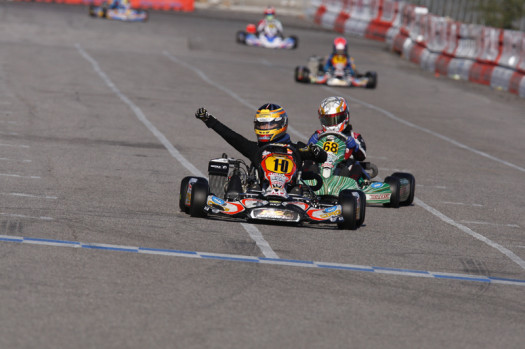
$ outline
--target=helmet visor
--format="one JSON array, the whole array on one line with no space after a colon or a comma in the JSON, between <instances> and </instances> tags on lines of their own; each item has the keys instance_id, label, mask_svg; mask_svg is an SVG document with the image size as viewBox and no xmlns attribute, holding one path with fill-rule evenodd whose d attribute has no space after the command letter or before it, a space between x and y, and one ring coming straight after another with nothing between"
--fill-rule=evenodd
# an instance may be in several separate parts
<instances>
[{"instance_id":1,"label":"helmet visor","mask_svg":"<svg viewBox=\"0 0 525 349\"><path fill-rule=\"evenodd\" d=\"M344 111L343 112L332 114L321 115L319 116L321 124L325 126L335 126L344 122L347 117L347 113L348 112Z\"/></svg>"},{"instance_id":2,"label":"helmet visor","mask_svg":"<svg viewBox=\"0 0 525 349\"><path fill-rule=\"evenodd\" d=\"M271 130L278 129L282 128L283 120L282 118L279 118L279 120L273 119L270 121L263 121L257 120L256 119L254 128L258 130Z\"/></svg>"}]
</instances>

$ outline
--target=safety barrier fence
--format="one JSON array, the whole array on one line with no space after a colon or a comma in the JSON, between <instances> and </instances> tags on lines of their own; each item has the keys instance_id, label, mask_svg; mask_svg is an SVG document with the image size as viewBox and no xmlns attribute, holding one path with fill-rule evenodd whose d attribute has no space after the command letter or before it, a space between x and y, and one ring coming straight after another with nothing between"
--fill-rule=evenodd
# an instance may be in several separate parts
<instances>
[{"instance_id":1,"label":"safety barrier fence","mask_svg":"<svg viewBox=\"0 0 525 349\"><path fill-rule=\"evenodd\" d=\"M463 23L431 14L426 7L418 6L401 1L387 0L312 0L311 5L306 14L322 27L342 33L383 41L394 51L425 69L439 75L448 76L455 79L461 79L505 90L525 98L525 32L508 30Z\"/></svg>"},{"instance_id":2,"label":"safety barrier fence","mask_svg":"<svg viewBox=\"0 0 525 349\"><path fill-rule=\"evenodd\" d=\"M194 0L130 0L131 5L133 8L148 9L171 11L181 11L188 12L194 10ZM29 2L52 3L57 3L77 5L99 5L106 1L104 0L15 0L21 2Z\"/></svg>"}]
</instances>

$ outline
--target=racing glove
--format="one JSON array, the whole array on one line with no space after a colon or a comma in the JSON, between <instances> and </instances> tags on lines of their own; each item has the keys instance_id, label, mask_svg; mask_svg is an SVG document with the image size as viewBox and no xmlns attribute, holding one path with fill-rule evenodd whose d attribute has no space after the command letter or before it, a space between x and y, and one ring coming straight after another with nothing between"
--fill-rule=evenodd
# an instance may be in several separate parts
<instances>
[{"instance_id":1,"label":"racing glove","mask_svg":"<svg viewBox=\"0 0 525 349\"><path fill-rule=\"evenodd\" d=\"M196 111L195 116L197 119L201 120L206 123L207 123L212 116L212 115L209 114L205 108L201 107Z\"/></svg>"},{"instance_id":2,"label":"racing glove","mask_svg":"<svg viewBox=\"0 0 525 349\"><path fill-rule=\"evenodd\" d=\"M308 147L308 149L313 156L316 162L317 162L321 163L326 161L327 157L327 153L322 148L315 144L309 144Z\"/></svg>"}]
</instances>

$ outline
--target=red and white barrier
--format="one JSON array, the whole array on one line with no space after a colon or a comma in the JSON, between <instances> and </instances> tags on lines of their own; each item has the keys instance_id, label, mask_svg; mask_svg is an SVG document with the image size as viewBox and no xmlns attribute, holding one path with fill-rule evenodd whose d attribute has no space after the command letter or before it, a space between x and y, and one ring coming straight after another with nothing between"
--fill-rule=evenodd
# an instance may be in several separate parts
<instances>
[{"instance_id":1,"label":"red and white barrier","mask_svg":"<svg viewBox=\"0 0 525 349\"><path fill-rule=\"evenodd\" d=\"M511 31L462 23L429 14L427 8L392 0L314 0L313 5L314 9L308 11L317 23L326 28L348 34L367 37L371 39L385 41L392 51L399 53L407 59L436 74L469 81L490 86L494 88L508 90L525 98L525 36L523 32Z\"/></svg>"}]
</instances>

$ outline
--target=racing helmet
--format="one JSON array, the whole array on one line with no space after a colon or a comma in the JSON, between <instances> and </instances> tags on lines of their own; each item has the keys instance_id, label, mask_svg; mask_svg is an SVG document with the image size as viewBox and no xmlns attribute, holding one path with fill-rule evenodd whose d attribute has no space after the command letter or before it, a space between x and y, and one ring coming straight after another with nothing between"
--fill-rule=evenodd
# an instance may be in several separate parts
<instances>
[{"instance_id":1,"label":"racing helmet","mask_svg":"<svg viewBox=\"0 0 525 349\"><path fill-rule=\"evenodd\" d=\"M269 7L265 9L264 14L266 18L267 19L269 20L274 18L275 14L275 8L271 7Z\"/></svg>"},{"instance_id":2,"label":"racing helmet","mask_svg":"<svg viewBox=\"0 0 525 349\"><path fill-rule=\"evenodd\" d=\"M321 102L318 112L320 122L324 131L342 132L349 124L350 120L350 115L349 111L348 106L344 98L335 96L326 98Z\"/></svg>"},{"instance_id":3,"label":"racing helmet","mask_svg":"<svg viewBox=\"0 0 525 349\"><path fill-rule=\"evenodd\" d=\"M333 45L333 49L334 53L339 54L347 54L347 51L348 47L346 39L342 37L336 37L338 38L334 39Z\"/></svg>"},{"instance_id":4,"label":"racing helmet","mask_svg":"<svg viewBox=\"0 0 525 349\"><path fill-rule=\"evenodd\" d=\"M268 103L261 106L257 111L254 122L254 130L258 140L258 142L265 143L273 141L286 133L288 125L288 117L284 109L280 105Z\"/></svg>"}]
</instances>

